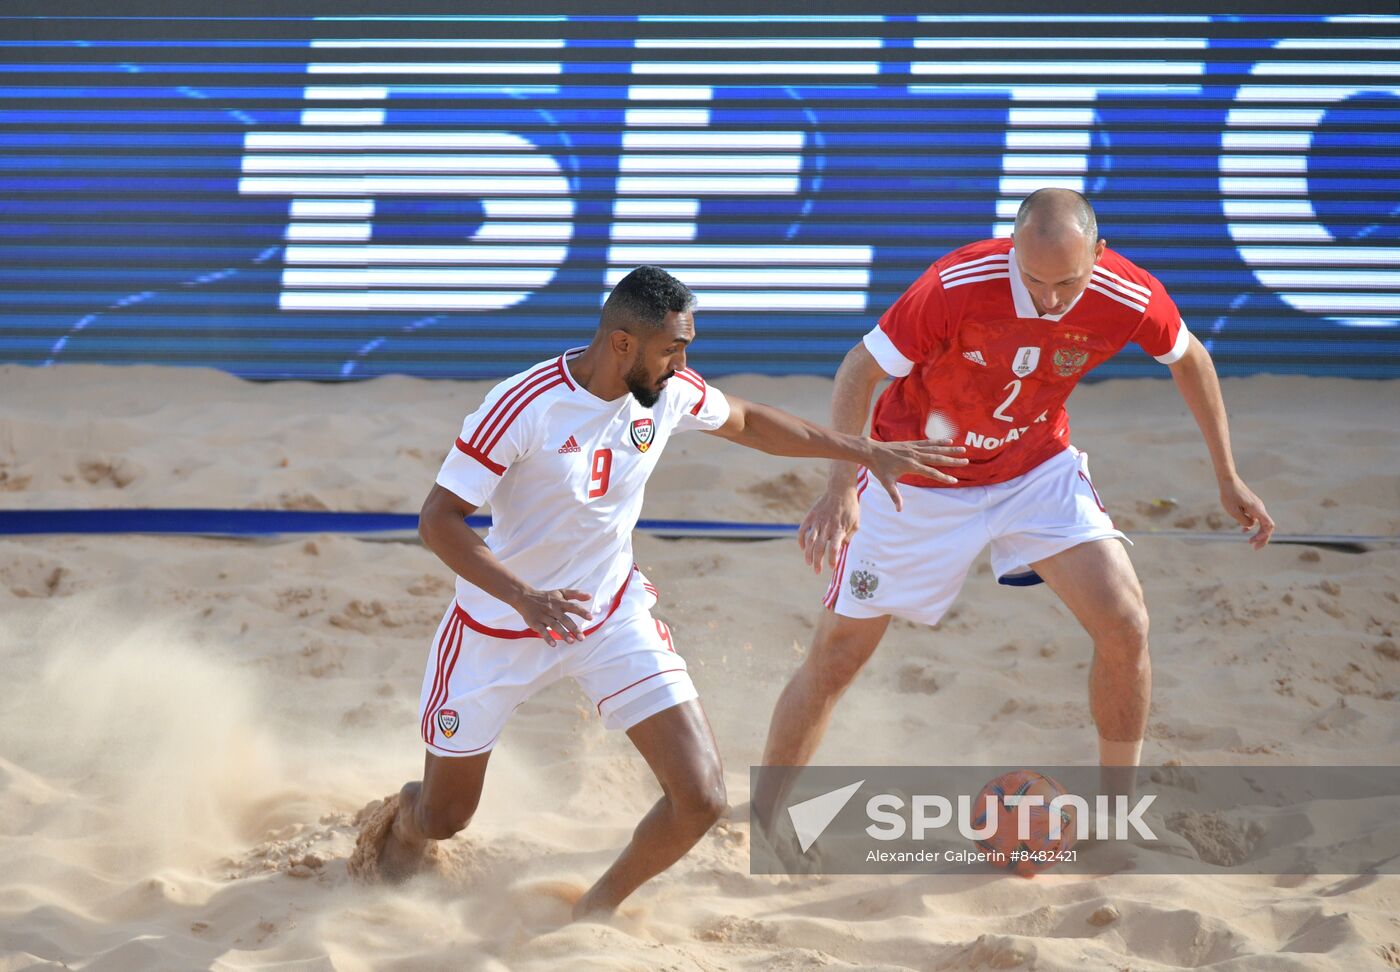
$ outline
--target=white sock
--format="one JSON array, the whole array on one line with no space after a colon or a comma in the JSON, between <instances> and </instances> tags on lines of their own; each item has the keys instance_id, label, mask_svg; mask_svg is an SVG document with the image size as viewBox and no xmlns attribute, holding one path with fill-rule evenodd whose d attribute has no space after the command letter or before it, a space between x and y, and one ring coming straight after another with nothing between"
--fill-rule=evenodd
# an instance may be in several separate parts
<instances>
[{"instance_id":1,"label":"white sock","mask_svg":"<svg viewBox=\"0 0 1400 972\"><path fill-rule=\"evenodd\" d=\"M1142 740L1130 741L1116 741L1099 737L1100 769L1100 785L1103 791L1110 794L1121 795L1131 798L1135 792L1135 782L1141 754Z\"/></svg>"},{"instance_id":2,"label":"white sock","mask_svg":"<svg viewBox=\"0 0 1400 972\"><path fill-rule=\"evenodd\" d=\"M1099 736L1099 754L1101 766L1130 766L1134 767L1139 766L1143 742L1141 739L1134 741L1123 741L1109 740Z\"/></svg>"}]
</instances>

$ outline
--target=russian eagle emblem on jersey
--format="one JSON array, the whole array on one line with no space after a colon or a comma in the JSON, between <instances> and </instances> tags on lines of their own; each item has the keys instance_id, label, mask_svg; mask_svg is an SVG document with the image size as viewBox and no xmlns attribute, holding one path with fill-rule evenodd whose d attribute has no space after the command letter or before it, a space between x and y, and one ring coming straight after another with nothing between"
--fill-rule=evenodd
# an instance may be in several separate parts
<instances>
[{"instance_id":1,"label":"russian eagle emblem on jersey","mask_svg":"<svg viewBox=\"0 0 1400 972\"><path fill-rule=\"evenodd\" d=\"M454 710L444 708L439 710L437 714L437 720L438 726L445 737L450 738L454 735L460 723L458 713Z\"/></svg>"},{"instance_id":2,"label":"russian eagle emblem on jersey","mask_svg":"<svg viewBox=\"0 0 1400 972\"><path fill-rule=\"evenodd\" d=\"M1013 358L1012 369L1013 373L1019 377L1023 378L1034 372L1038 365L1041 348L1029 346L1019 348Z\"/></svg>"},{"instance_id":3,"label":"russian eagle emblem on jersey","mask_svg":"<svg viewBox=\"0 0 1400 972\"><path fill-rule=\"evenodd\" d=\"M655 427L652 418L641 418L633 421L631 425L631 440L639 451L645 453L650 447L654 438Z\"/></svg>"},{"instance_id":4,"label":"russian eagle emblem on jersey","mask_svg":"<svg viewBox=\"0 0 1400 972\"><path fill-rule=\"evenodd\" d=\"M1052 360L1056 373L1062 377L1068 377L1079 371L1088 362L1089 352L1068 347L1064 347L1055 350Z\"/></svg>"},{"instance_id":5,"label":"russian eagle emblem on jersey","mask_svg":"<svg viewBox=\"0 0 1400 972\"><path fill-rule=\"evenodd\" d=\"M873 573L862 570L857 570L852 572L850 579L850 586L852 594L856 599L865 600L871 598L879 584L878 578Z\"/></svg>"}]
</instances>

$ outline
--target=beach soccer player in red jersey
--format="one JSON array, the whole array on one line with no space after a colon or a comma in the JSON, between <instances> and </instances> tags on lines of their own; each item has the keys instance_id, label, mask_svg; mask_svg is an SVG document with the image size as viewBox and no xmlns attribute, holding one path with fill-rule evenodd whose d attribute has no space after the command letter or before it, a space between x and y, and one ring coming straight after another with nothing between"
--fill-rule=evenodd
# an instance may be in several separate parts
<instances>
[{"instance_id":1,"label":"beach soccer player in red jersey","mask_svg":"<svg viewBox=\"0 0 1400 972\"><path fill-rule=\"evenodd\" d=\"M968 465L949 470L958 482L906 476L900 516L858 465L838 460L830 471L828 488L800 527L799 543L817 571L828 561L834 570L811 651L781 693L771 720L763 761L769 768L807 765L823 737L836 702L874 652L893 615L933 626L953 603L974 560L989 543L994 574L1005 584L1046 583L1078 619L1094 642L1088 701L1098 732L1102 785L1129 791L1147 723L1151 684L1147 615L1139 582L1123 543L1091 481L1085 456L1070 444L1065 401L1082 376L1133 341L1169 369L1206 442L1224 507L1260 549L1268 542L1275 523L1235 470L1219 384L1209 352L1187 329L1160 281L1104 245L1089 201L1068 189L1041 189L1019 208L1012 238L974 242L939 259L903 294L845 359L837 374L832 408L834 428L853 434L865 428L873 391L882 378L895 378L876 402L871 435L880 440L950 439L967 448ZM760 825L769 826L793 772L761 772L752 808Z\"/></svg>"},{"instance_id":2,"label":"beach soccer player in red jersey","mask_svg":"<svg viewBox=\"0 0 1400 972\"><path fill-rule=\"evenodd\" d=\"M695 337L693 293L663 269L642 266L624 277L609 295L591 343L540 363L496 385L464 423L421 510L419 531L426 545L457 575L456 589L433 641L422 685L418 727L427 750L423 779L409 783L368 817L349 865L358 878L402 879L421 869L430 846L463 830L476 811L491 751L515 707L565 675L577 680L607 727L625 731L652 769L663 792L611 868L573 904L574 916L609 913L636 888L680 859L716 821L726 806L725 784L714 738L670 629L649 614L657 592L633 562L632 533L642 509L644 487L673 434L697 429L773 455L832 458L860 465L889 492L891 510L899 503L898 478L954 482L940 470L965 464L962 447L919 441L876 442L859 434L836 433L771 407L726 396L687 366L687 352ZM493 526L483 540L464 521L489 499Z\"/></svg>"}]
</instances>

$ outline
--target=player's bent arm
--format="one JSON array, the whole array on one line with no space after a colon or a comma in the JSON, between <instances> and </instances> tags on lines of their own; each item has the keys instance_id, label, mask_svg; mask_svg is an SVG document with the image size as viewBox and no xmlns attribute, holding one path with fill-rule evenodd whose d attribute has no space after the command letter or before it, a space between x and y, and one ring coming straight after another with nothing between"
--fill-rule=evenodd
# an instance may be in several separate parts
<instances>
[{"instance_id":1,"label":"player's bent arm","mask_svg":"<svg viewBox=\"0 0 1400 972\"><path fill-rule=\"evenodd\" d=\"M857 435L864 432L869 416L871 399L876 388L881 381L889 377L862 341L858 342L846 355L836 375L833 392L831 425L836 431ZM854 463L838 460L832 463L828 479L828 490L854 489L859 467Z\"/></svg>"},{"instance_id":2,"label":"player's bent arm","mask_svg":"<svg viewBox=\"0 0 1400 972\"><path fill-rule=\"evenodd\" d=\"M438 484L434 484L420 511L419 534L425 545L459 576L493 597L513 606L524 598L531 588L500 562L477 533L467 525L466 518L475 513L477 508Z\"/></svg>"},{"instance_id":3,"label":"player's bent arm","mask_svg":"<svg viewBox=\"0 0 1400 972\"><path fill-rule=\"evenodd\" d=\"M800 525L797 540L806 561L819 574L825 561L834 569L840 552L859 527L859 496L856 486L859 467L853 463L837 460L830 464L826 492L817 500ZM847 353L836 375L831 408L831 424L837 430L850 433L863 433L869 416L871 397L886 374L862 339Z\"/></svg>"},{"instance_id":4,"label":"player's bent arm","mask_svg":"<svg viewBox=\"0 0 1400 972\"><path fill-rule=\"evenodd\" d=\"M442 486L434 484L420 511L419 533L425 545L461 578L516 610L529 627L553 645L553 634L571 643L579 633L571 614L587 619L592 615L582 603L590 599L586 593L571 590L549 591L536 590L507 568L494 554L482 539L465 521L478 508Z\"/></svg>"},{"instance_id":5,"label":"player's bent arm","mask_svg":"<svg viewBox=\"0 0 1400 972\"><path fill-rule=\"evenodd\" d=\"M1238 476L1231 449L1227 417L1218 377L1209 352L1193 334L1186 353L1169 367L1178 390L1197 422L1207 446L1220 490L1221 501L1226 510L1246 530L1255 529L1250 543L1257 549L1267 544L1275 525L1263 504Z\"/></svg>"},{"instance_id":6,"label":"player's bent arm","mask_svg":"<svg viewBox=\"0 0 1400 972\"><path fill-rule=\"evenodd\" d=\"M1169 367L1177 388L1200 428L1208 449L1217 480L1222 484L1237 477L1230 442L1227 417L1218 377L1209 352L1196 337L1191 335L1186 353Z\"/></svg>"}]
</instances>

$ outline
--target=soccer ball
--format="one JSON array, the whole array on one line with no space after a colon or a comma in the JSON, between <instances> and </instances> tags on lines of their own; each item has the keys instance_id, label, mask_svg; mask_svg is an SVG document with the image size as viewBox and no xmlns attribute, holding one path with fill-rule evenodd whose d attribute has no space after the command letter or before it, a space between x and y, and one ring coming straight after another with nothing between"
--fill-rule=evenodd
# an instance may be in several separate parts
<instances>
[{"instance_id":1,"label":"soccer ball","mask_svg":"<svg viewBox=\"0 0 1400 972\"><path fill-rule=\"evenodd\" d=\"M1056 808L1061 826L1060 837L1050 838L1050 800L1067 792L1054 779L1032 770L1021 769L1002 774L986 784L973 801L971 826L975 830L980 830L989 823L987 797L992 797L993 831L984 838L975 841L980 850L987 853L989 862L1028 878L1055 865L1076 842L1076 816L1070 807ZM1021 810L1016 796L1040 795L1045 803ZM1028 816L1024 839L1018 832L1018 817L1024 811Z\"/></svg>"},{"instance_id":2,"label":"soccer ball","mask_svg":"<svg viewBox=\"0 0 1400 972\"><path fill-rule=\"evenodd\" d=\"M935 410L929 412L924 428L925 438L931 440L940 440L944 439L957 440L957 428L947 416L941 412Z\"/></svg>"}]
</instances>

